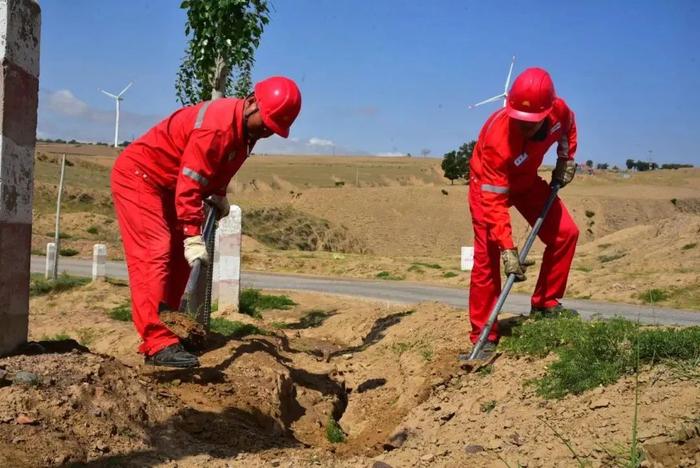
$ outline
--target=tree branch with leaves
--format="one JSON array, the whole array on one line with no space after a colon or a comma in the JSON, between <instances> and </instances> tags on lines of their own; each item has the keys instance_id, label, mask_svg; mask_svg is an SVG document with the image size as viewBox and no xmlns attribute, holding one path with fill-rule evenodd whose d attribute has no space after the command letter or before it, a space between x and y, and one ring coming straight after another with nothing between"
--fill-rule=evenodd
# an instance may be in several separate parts
<instances>
[{"instance_id":1,"label":"tree branch with leaves","mask_svg":"<svg viewBox=\"0 0 700 468\"><path fill-rule=\"evenodd\" d=\"M184 34L190 39L177 76L176 83L177 100L184 105L227 96L245 97L251 92L252 82L251 74L255 59L254 55L265 27L269 22L269 9L267 0L184 0L179 7L187 10L187 21Z\"/></svg>"}]
</instances>

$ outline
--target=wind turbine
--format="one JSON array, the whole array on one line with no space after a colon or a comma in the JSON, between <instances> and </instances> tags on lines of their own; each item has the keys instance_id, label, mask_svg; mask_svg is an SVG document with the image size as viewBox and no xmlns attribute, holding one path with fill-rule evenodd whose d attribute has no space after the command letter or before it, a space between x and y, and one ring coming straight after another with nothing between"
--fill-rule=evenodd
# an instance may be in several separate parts
<instances>
[{"instance_id":1,"label":"wind turbine","mask_svg":"<svg viewBox=\"0 0 700 468\"><path fill-rule=\"evenodd\" d=\"M114 140L114 148L118 147L119 122L120 108L120 103L123 99L122 97L127 90L134 84L131 81L119 94L115 95L106 91L100 89L100 91L111 98L115 99L116 105L115 135Z\"/></svg>"},{"instance_id":2,"label":"wind turbine","mask_svg":"<svg viewBox=\"0 0 700 468\"><path fill-rule=\"evenodd\" d=\"M516 56L513 56L512 59L507 77L505 84L503 93L485 100L469 106L470 109L480 106L484 104L496 101L502 98L503 100L503 107L507 106L506 105L506 100L510 83L511 75L512 77L512 72L515 61Z\"/></svg>"}]
</instances>

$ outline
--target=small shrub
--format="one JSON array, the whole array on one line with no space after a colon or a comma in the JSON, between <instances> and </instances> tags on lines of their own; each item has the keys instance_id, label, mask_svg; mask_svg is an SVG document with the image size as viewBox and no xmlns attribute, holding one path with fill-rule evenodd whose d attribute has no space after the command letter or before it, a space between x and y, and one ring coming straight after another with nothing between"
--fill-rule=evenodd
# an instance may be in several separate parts
<instances>
[{"instance_id":1,"label":"small shrub","mask_svg":"<svg viewBox=\"0 0 700 468\"><path fill-rule=\"evenodd\" d=\"M259 289L248 288L243 290L240 296L239 303L239 312L249 315L255 318L262 318L260 310L268 310L273 309L286 310L297 304L290 298L284 295L270 295L262 294Z\"/></svg>"},{"instance_id":2,"label":"small shrub","mask_svg":"<svg viewBox=\"0 0 700 468\"><path fill-rule=\"evenodd\" d=\"M457 273L450 271L446 271L448 272L444 272L443 275L444 278L450 278L458 276L458 273Z\"/></svg>"},{"instance_id":3,"label":"small shrub","mask_svg":"<svg viewBox=\"0 0 700 468\"><path fill-rule=\"evenodd\" d=\"M94 226L92 226L87 229L86 228L86 233L87 232L94 235L98 234L98 227Z\"/></svg>"},{"instance_id":4,"label":"small shrub","mask_svg":"<svg viewBox=\"0 0 700 468\"><path fill-rule=\"evenodd\" d=\"M68 234L63 232L59 232L59 239L70 239L73 237L72 236ZM46 236L53 238L55 238L55 232L50 232L46 233Z\"/></svg>"},{"instance_id":5,"label":"small shrub","mask_svg":"<svg viewBox=\"0 0 700 468\"><path fill-rule=\"evenodd\" d=\"M345 433L335 419L330 415L328 421L326 428L326 437L329 442L334 443L341 443L345 442L346 438Z\"/></svg>"},{"instance_id":6,"label":"small shrub","mask_svg":"<svg viewBox=\"0 0 700 468\"><path fill-rule=\"evenodd\" d=\"M394 275L386 271L382 271L376 274L376 278L387 280L400 280L404 279L404 276Z\"/></svg>"},{"instance_id":7,"label":"small shrub","mask_svg":"<svg viewBox=\"0 0 700 468\"><path fill-rule=\"evenodd\" d=\"M341 187L345 185L345 182L343 181L336 181L335 184L336 187Z\"/></svg>"},{"instance_id":8,"label":"small shrub","mask_svg":"<svg viewBox=\"0 0 700 468\"><path fill-rule=\"evenodd\" d=\"M689 250L696 247L698 245L697 242L692 243L686 244L680 249L685 250Z\"/></svg>"},{"instance_id":9,"label":"small shrub","mask_svg":"<svg viewBox=\"0 0 700 468\"><path fill-rule=\"evenodd\" d=\"M109 317L114 320L127 322L131 320L131 315L132 313L130 303L131 302L127 302L115 307L108 312Z\"/></svg>"},{"instance_id":10,"label":"small shrub","mask_svg":"<svg viewBox=\"0 0 700 468\"><path fill-rule=\"evenodd\" d=\"M481 404L480 408L482 412L489 413L494 409L495 409L497 403L496 400L490 400Z\"/></svg>"},{"instance_id":11,"label":"small shrub","mask_svg":"<svg viewBox=\"0 0 700 468\"><path fill-rule=\"evenodd\" d=\"M62 341L69 340L70 336L64 332L55 335L49 336L45 335L40 338L40 341Z\"/></svg>"},{"instance_id":12,"label":"small shrub","mask_svg":"<svg viewBox=\"0 0 700 468\"><path fill-rule=\"evenodd\" d=\"M598 257L598 258L601 263L605 263L609 262L625 257L626 253L614 253L616 254L606 255L602 255Z\"/></svg>"},{"instance_id":13,"label":"small shrub","mask_svg":"<svg viewBox=\"0 0 700 468\"><path fill-rule=\"evenodd\" d=\"M434 263L429 263L415 262L411 264L413 265L420 266L433 269L440 269L442 268L441 265Z\"/></svg>"},{"instance_id":14,"label":"small shrub","mask_svg":"<svg viewBox=\"0 0 700 468\"><path fill-rule=\"evenodd\" d=\"M664 290L656 288L653 288L638 294L638 298L643 301L651 304L662 301L666 300L670 297L670 293Z\"/></svg>"},{"instance_id":15,"label":"small shrub","mask_svg":"<svg viewBox=\"0 0 700 468\"><path fill-rule=\"evenodd\" d=\"M58 276L57 280L48 280L43 277L43 275L32 275L30 283L30 295L31 297L67 291L73 288L87 284L90 280L88 278L74 277L64 273Z\"/></svg>"},{"instance_id":16,"label":"small shrub","mask_svg":"<svg viewBox=\"0 0 700 468\"><path fill-rule=\"evenodd\" d=\"M585 216L588 218L593 218L591 217L595 216L595 212L590 210L585 210Z\"/></svg>"},{"instance_id":17,"label":"small shrub","mask_svg":"<svg viewBox=\"0 0 700 468\"><path fill-rule=\"evenodd\" d=\"M79 251L72 248L61 248L59 252L61 256L64 256L69 257L77 255Z\"/></svg>"},{"instance_id":18,"label":"small shrub","mask_svg":"<svg viewBox=\"0 0 700 468\"><path fill-rule=\"evenodd\" d=\"M673 205L676 206L677 206L677 199L675 198L673 198L670 200Z\"/></svg>"}]
</instances>

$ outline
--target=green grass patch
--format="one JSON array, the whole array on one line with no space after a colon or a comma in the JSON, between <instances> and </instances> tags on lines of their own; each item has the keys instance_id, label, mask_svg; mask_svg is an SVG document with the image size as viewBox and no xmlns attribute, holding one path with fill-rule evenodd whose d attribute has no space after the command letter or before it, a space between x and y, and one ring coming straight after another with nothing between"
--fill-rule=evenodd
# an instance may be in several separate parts
<instances>
[{"instance_id":1,"label":"green grass patch","mask_svg":"<svg viewBox=\"0 0 700 468\"><path fill-rule=\"evenodd\" d=\"M40 341L63 341L71 339L69 335L64 332L49 336L47 335L43 335L40 339Z\"/></svg>"},{"instance_id":2,"label":"green grass patch","mask_svg":"<svg viewBox=\"0 0 700 468\"><path fill-rule=\"evenodd\" d=\"M80 252L78 250L71 248L63 248L59 250L60 256L70 257L76 255Z\"/></svg>"},{"instance_id":3,"label":"green grass patch","mask_svg":"<svg viewBox=\"0 0 700 468\"><path fill-rule=\"evenodd\" d=\"M442 269L441 265L434 263L429 263L415 262L411 264L413 265L432 269Z\"/></svg>"},{"instance_id":4,"label":"green grass patch","mask_svg":"<svg viewBox=\"0 0 700 468\"><path fill-rule=\"evenodd\" d=\"M699 243L696 242L692 243L686 244L681 247L681 250L689 250L695 248L698 244Z\"/></svg>"},{"instance_id":5,"label":"green grass patch","mask_svg":"<svg viewBox=\"0 0 700 468\"><path fill-rule=\"evenodd\" d=\"M381 271L375 275L376 277L377 278L385 280L403 280L404 278L403 276L397 275L393 275L392 273L385 271Z\"/></svg>"},{"instance_id":6,"label":"green grass patch","mask_svg":"<svg viewBox=\"0 0 700 468\"><path fill-rule=\"evenodd\" d=\"M92 226L85 230L90 234L92 234L94 235L98 234L99 230L97 226Z\"/></svg>"},{"instance_id":7,"label":"green grass patch","mask_svg":"<svg viewBox=\"0 0 700 468\"><path fill-rule=\"evenodd\" d=\"M485 402L480 405L480 408L482 412L489 413L494 409L495 409L497 403L496 400L490 400L486 402Z\"/></svg>"},{"instance_id":8,"label":"green grass patch","mask_svg":"<svg viewBox=\"0 0 700 468\"><path fill-rule=\"evenodd\" d=\"M70 234L62 232L59 232L59 239L71 239L72 237ZM46 236L53 238L55 238L55 232L48 232L47 231Z\"/></svg>"},{"instance_id":9,"label":"green grass patch","mask_svg":"<svg viewBox=\"0 0 700 468\"><path fill-rule=\"evenodd\" d=\"M441 275L445 278L450 278L458 276L458 273L451 271L446 271L448 272L443 272L443 275Z\"/></svg>"},{"instance_id":10,"label":"green grass patch","mask_svg":"<svg viewBox=\"0 0 700 468\"><path fill-rule=\"evenodd\" d=\"M225 336L236 338L241 338L250 335L268 335L268 332L252 324L248 324L238 321L231 321L220 317L212 318L210 322L210 330Z\"/></svg>"},{"instance_id":11,"label":"green grass patch","mask_svg":"<svg viewBox=\"0 0 700 468\"><path fill-rule=\"evenodd\" d=\"M130 302L128 301L124 303L111 309L108 313L109 317L114 320L127 322L131 320L131 314L132 314Z\"/></svg>"},{"instance_id":12,"label":"green grass patch","mask_svg":"<svg viewBox=\"0 0 700 468\"><path fill-rule=\"evenodd\" d=\"M329 442L334 443L341 443L345 442L346 438L345 433L335 419L330 415L328 421L326 428L326 437Z\"/></svg>"},{"instance_id":13,"label":"green grass patch","mask_svg":"<svg viewBox=\"0 0 700 468\"><path fill-rule=\"evenodd\" d=\"M287 296L283 295L272 295L262 294L259 289L255 289L249 288L242 291L240 296L239 305L239 309L241 313L249 315L255 318L262 318L261 311L273 309L284 310L289 309L297 304Z\"/></svg>"},{"instance_id":14,"label":"green grass patch","mask_svg":"<svg viewBox=\"0 0 700 468\"><path fill-rule=\"evenodd\" d=\"M30 281L30 297L40 296L43 295L57 293L66 291L76 287L82 286L90 282L89 278L75 277L71 276L66 273L62 273L55 281L51 279L50 280L44 279L44 275L38 274L32 274Z\"/></svg>"},{"instance_id":15,"label":"green grass patch","mask_svg":"<svg viewBox=\"0 0 700 468\"><path fill-rule=\"evenodd\" d=\"M581 265L581 266L574 267L574 270L589 273L587 272L591 272L593 269L592 267L588 266Z\"/></svg>"},{"instance_id":16,"label":"green grass patch","mask_svg":"<svg viewBox=\"0 0 700 468\"><path fill-rule=\"evenodd\" d=\"M646 291L640 293L636 296L645 303L653 304L662 301L667 300L671 295L668 291L661 289L653 288Z\"/></svg>"},{"instance_id":17,"label":"green grass patch","mask_svg":"<svg viewBox=\"0 0 700 468\"><path fill-rule=\"evenodd\" d=\"M613 253L615 254L607 255L602 255L598 257L598 258L601 263L605 263L613 261L622 258L627 254L623 253Z\"/></svg>"},{"instance_id":18,"label":"green grass patch","mask_svg":"<svg viewBox=\"0 0 700 468\"><path fill-rule=\"evenodd\" d=\"M420 339L415 341L405 342L398 342L392 343L390 347L391 351L401 357L405 353L409 351L415 351L426 361L430 362L433 358L433 349L428 343Z\"/></svg>"},{"instance_id":19,"label":"green grass patch","mask_svg":"<svg viewBox=\"0 0 700 468\"><path fill-rule=\"evenodd\" d=\"M644 328L630 321L618 318L607 321L583 321L577 317L563 317L549 320L529 321L513 329L512 336L504 338L501 348L516 355L546 356L552 352L559 358L549 366L544 376L529 383L535 386L538 394L546 398L560 398L568 394L579 394L586 390L602 385L608 385L617 381L621 376L633 374L642 365L660 362L691 361L700 357L700 327L690 327L681 329L659 328Z\"/></svg>"}]
</instances>

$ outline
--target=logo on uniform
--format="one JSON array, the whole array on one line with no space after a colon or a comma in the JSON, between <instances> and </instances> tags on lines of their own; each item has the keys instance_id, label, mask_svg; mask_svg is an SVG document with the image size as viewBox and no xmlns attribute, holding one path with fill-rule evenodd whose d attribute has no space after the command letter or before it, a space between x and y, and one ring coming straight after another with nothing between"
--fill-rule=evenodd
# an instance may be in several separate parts
<instances>
[{"instance_id":1,"label":"logo on uniform","mask_svg":"<svg viewBox=\"0 0 700 468\"><path fill-rule=\"evenodd\" d=\"M551 134L560 129L561 127L561 122L558 122L551 128L549 133Z\"/></svg>"},{"instance_id":2,"label":"logo on uniform","mask_svg":"<svg viewBox=\"0 0 700 468\"><path fill-rule=\"evenodd\" d=\"M529 157L527 153L523 153L520 155L514 160L514 164L519 167L520 166L525 162L528 158Z\"/></svg>"}]
</instances>

